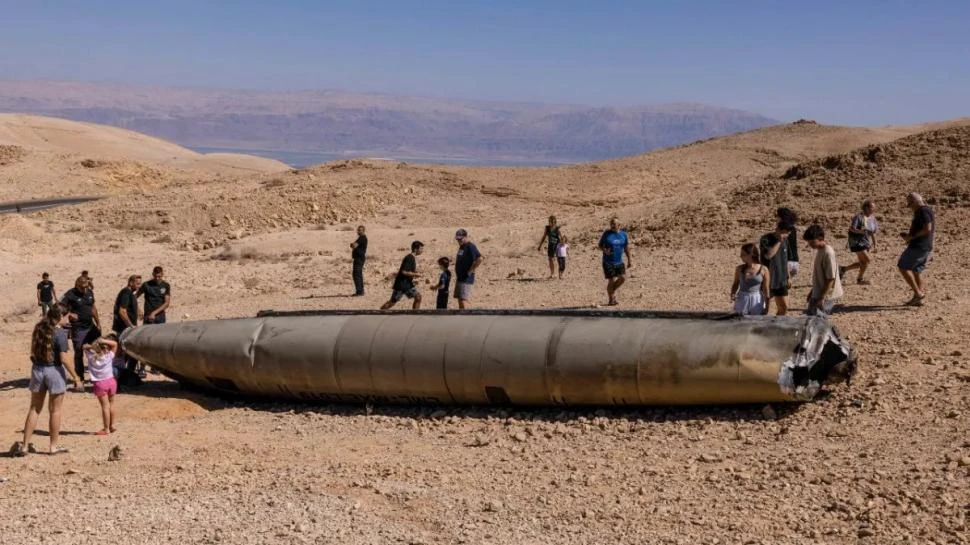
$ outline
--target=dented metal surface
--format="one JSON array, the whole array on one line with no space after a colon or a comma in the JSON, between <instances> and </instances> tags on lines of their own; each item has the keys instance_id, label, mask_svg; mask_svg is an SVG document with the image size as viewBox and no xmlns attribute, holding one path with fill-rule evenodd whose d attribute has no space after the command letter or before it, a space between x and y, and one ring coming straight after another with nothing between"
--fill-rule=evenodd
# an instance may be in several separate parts
<instances>
[{"instance_id":1,"label":"dented metal surface","mask_svg":"<svg viewBox=\"0 0 970 545\"><path fill-rule=\"evenodd\" d=\"M825 319L814 317L728 317L709 314L583 311L477 311L471 312L266 312L255 318L201 321L142 326L128 331L121 337L125 349L137 358L159 368L180 381L224 392L303 400L361 402L544 405L642 405L752 403L809 400L817 394L823 384L847 379L854 371L854 354Z\"/></svg>"}]
</instances>

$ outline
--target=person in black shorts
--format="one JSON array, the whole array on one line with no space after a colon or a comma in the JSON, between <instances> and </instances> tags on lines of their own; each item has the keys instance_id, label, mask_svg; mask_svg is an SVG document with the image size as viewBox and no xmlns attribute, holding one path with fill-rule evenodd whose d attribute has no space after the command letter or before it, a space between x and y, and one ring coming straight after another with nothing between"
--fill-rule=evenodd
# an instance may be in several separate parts
<instances>
[{"instance_id":1,"label":"person in black shorts","mask_svg":"<svg viewBox=\"0 0 970 545\"><path fill-rule=\"evenodd\" d=\"M608 305L613 306L618 304L615 294L617 289L623 285L627 268L632 267L632 259L630 253L628 236L625 230L621 229L617 218L612 218L610 222L610 228L604 231L600 239L598 246L603 253L602 264L605 277L608 281L607 287ZM626 255L627 265L624 265L623 256Z\"/></svg>"},{"instance_id":2,"label":"person in black shorts","mask_svg":"<svg viewBox=\"0 0 970 545\"><path fill-rule=\"evenodd\" d=\"M144 295L144 324L162 324L166 323L166 311L169 307L171 303L171 287L164 279L164 270L160 265L153 268L152 279L146 282L137 290L136 295Z\"/></svg>"},{"instance_id":3,"label":"person in black shorts","mask_svg":"<svg viewBox=\"0 0 970 545\"><path fill-rule=\"evenodd\" d=\"M49 274L45 271L42 275L42 280L37 286L37 292L38 304L41 308L41 313L42 319L46 317L49 310L56 300L56 294L53 282L49 278Z\"/></svg>"},{"instance_id":4,"label":"person in black shorts","mask_svg":"<svg viewBox=\"0 0 970 545\"><path fill-rule=\"evenodd\" d=\"M385 310L392 308L398 302L405 297L407 297L414 300L412 308L416 310L420 309L422 297L415 284L414 279L420 276L417 270L416 257L420 255L423 251L423 243L419 241L413 241L411 245L411 252L404 257L394 281L391 298L380 309Z\"/></svg>"},{"instance_id":5,"label":"person in black shorts","mask_svg":"<svg viewBox=\"0 0 970 545\"><path fill-rule=\"evenodd\" d=\"M545 227L544 232L537 249L541 252L543 243L548 241L547 248L547 253L549 268L549 278L551 279L556 276L557 257L556 250L558 245L562 238L561 230L561 226L557 225L557 217L553 215L548 217L548 223Z\"/></svg>"},{"instance_id":6,"label":"person in black shorts","mask_svg":"<svg viewBox=\"0 0 970 545\"><path fill-rule=\"evenodd\" d=\"M113 323L112 330L120 335L125 330L137 326L138 310L137 295L142 283L142 277L139 275L131 275L128 279L126 286L121 289L116 297L113 312ZM125 368L131 371L135 371L137 366L137 361L133 358L129 357L125 353L124 358L126 363Z\"/></svg>"},{"instance_id":7,"label":"person in black shorts","mask_svg":"<svg viewBox=\"0 0 970 545\"><path fill-rule=\"evenodd\" d=\"M65 293L61 301L68 313L68 319L71 324L71 339L74 351L74 365L75 373L83 379L84 373L83 345L88 344L101 336L101 325L93 291L90 287L90 279L80 275L76 280L75 287Z\"/></svg>"},{"instance_id":8,"label":"person in black shorts","mask_svg":"<svg viewBox=\"0 0 970 545\"><path fill-rule=\"evenodd\" d=\"M776 315L781 316L787 314L788 306L788 298L790 287L790 273L788 265L788 239L794 229L792 225L781 219L776 226L776 230L762 236L759 243L759 248L761 255L761 264L769 268L770 278L769 293L776 306ZM769 300L765 313L766 315L770 306Z\"/></svg>"},{"instance_id":9,"label":"person in black shorts","mask_svg":"<svg viewBox=\"0 0 970 545\"><path fill-rule=\"evenodd\" d=\"M364 278L363 273L367 250L368 240L365 234L365 227L361 224L357 229L358 236L355 242L351 243L353 264L352 275L355 288L354 296L364 296Z\"/></svg>"}]
</instances>

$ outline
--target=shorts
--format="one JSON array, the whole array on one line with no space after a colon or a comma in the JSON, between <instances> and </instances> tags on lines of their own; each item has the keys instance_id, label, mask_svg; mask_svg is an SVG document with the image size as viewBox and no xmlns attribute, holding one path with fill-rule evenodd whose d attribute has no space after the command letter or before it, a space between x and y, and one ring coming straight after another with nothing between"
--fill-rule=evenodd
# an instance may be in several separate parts
<instances>
[{"instance_id":1,"label":"shorts","mask_svg":"<svg viewBox=\"0 0 970 545\"><path fill-rule=\"evenodd\" d=\"M821 305L818 305L814 302L810 302L805 311L805 315L814 316L826 317L832 314L837 300L829 299L824 299Z\"/></svg>"},{"instance_id":2,"label":"shorts","mask_svg":"<svg viewBox=\"0 0 970 545\"><path fill-rule=\"evenodd\" d=\"M789 294L789 290L788 286L783 288L770 288L770 297L787 297Z\"/></svg>"},{"instance_id":3,"label":"shorts","mask_svg":"<svg viewBox=\"0 0 970 545\"><path fill-rule=\"evenodd\" d=\"M112 378L104 380L93 382L93 393L96 397L113 396L117 394L118 386L117 382L115 378Z\"/></svg>"},{"instance_id":4,"label":"shorts","mask_svg":"<svg viewBox=\"0 0 970 545\"><path fill-rule=\"evenodd\" d=\"M625 275L625 271L626 267L624 263L605 263L604 261L603 266L604 275L606 279L611 279Z\"/></svg>"},{"instance_id":5,"label":"shorts","mask_svg":"<svg viewBox=\"0 0 970 545\"><path fill-rule=\"evenodd\" d=\"M67 389L65 370L62 365L33 365L31 369L31 375L28 388L32 393L49 393L52 395L57 395L65 393Z\"/></svg>"},{"instance_id":6,"label":"shorts","mask_svg":"<svg viewBox=\"0 0 970 545\"><path fill-rule=\"evenodd\" d=\"M455 287L454 294L454 298L464 301L470 300L471 295L474 284L469 283L457 282Z\"/></svg>"},{"instance_id":7,"label":"shorts","mask_svg":"<svg viewBox=\"0 0 970 545\"><path fill-rule=\"evenodd\" d=\"M557 250L556 245L552 244L549 244L547 250L547 255L549 258L553 258L557 256L556 251Z\"/></svg>"},{"instance_id":8,"label":"shorts","mask_svg":"<svg viewBox=\"0 0 970 545\"><path fill-rule=\"evenodd\" d=\"M419 295L419 291L416 287L412 287L406 290L396 290L392 291L391 300L396 303L405 297L413 299Z\"/></svg>"},{"instance_id":9,"label":"shorts","mask_svg":"<svg viewBox=\"0 0 970 545\"><path fill-rule=\"evenodd\" d=\"M871 250L869 246L864 244L850 244L849 249L851 253L857 253Z\"/></svg>"},{"instance_id":10,"label":"shorts","mask_svg":"<svg viewBox=\"0 0 970 545\"><path fill-rule=\"evenodd\" d=\"M931 255L931 251L912 247L907 247L901 255L898 261L898 268L902 270L906 270L919 273L924 270Z\"/></svg>"}]
</instances>

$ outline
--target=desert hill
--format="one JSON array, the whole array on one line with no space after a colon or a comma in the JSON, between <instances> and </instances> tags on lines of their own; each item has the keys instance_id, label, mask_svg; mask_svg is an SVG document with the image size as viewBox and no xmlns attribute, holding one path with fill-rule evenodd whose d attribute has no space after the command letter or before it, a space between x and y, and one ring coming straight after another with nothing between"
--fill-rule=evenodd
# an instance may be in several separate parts
<instances>
[{"instance_id":1,"label":"desert hill","mask_svg":"<svg viewBox=\"0 0 970 545\"><path fill-rule=\"evenodd\" d=\"M173 181L186 181L223 176L235 177L288 170L288 166L277 161L253 156L230 154L200 154L169 142L131 131L113 127L46 117L17 114L0 114L0 200L53 197L65 195L97 194L160 186Z\"/></svg>"},{"instance_id":2,"label":"desert hill","mask_svg":"<svg viewBox=\"0 0 970 545\"><path fill-rule=\"evenodd\" d=\"M0 440L14 442L27 405L25 349L36 314L36 283L44 270L64 289L83 268L93 272L103 316L128 275L163 265L174 290L170 321L253 315L258 309L374 309L383 304L410 240L425 241L418 285L429 301L437 256L455 256L454 228L466 226L486 257L473 294L473 306L495 308L589 307L606 302L595 237L614 213L632 230L634 265L618 295L621 309L730 310L729 288L741 243L771 228L778 204L792 205L804 221L824 221L842 265L852 261L840 236L863 196L874 197L884 234L864 286L847 276L844 305L831 319L859 354L859 376L812 403L796 405L587 410L309 405L229 401L185 391L160 376L118 397L121 430L107 438L95 437L100 418L90 394L67 394L63 442L70 454L0 460L0 505L6 537L30 542L38 526L94 544L106 532L125 543L150 542L163 534L173 541L259 543L272 536L281 541L529 543L963 543L970 500L970 344L970 294L967 186L969 123L869 129L791 123L601 163L554 168L469 168L382 161L341 161L279 172L187 171L177 164L39 150L0 141L0 179L7 194L32 194L40 184L69 195L107 182L105 161L138 164L158 172L150 185L135 185L136 175L121 174L107 200L0 219ZM909 217L901 196L918 189L938 208L940 236L927 272L927 306L903 306L909 295L894 266ZM557 213L572 244L566 276L549 281L545 250L537 247L547 214ZM351 297L350 248L356 224L365 223L370 239L364 297ZM794 313L802 312L813 258L806 250L790 296ZM112 513L95 532L77 529L89 516L92 483L98 485L100 506ZM42 505L20 499L54 493L64 507L53 519ZM105 462L113 445L122 446L124 460ZM152 505L149 525L131 502Z\"/></svg>"},{"instance_id":3,"label":"desert hill","mask_svg":"<svg viewBox=\"0 0 970 545\"><path fill-rule=\"evenodd\" d=\"M24 112L117 126L161 137L183 145L222 148L343 153L353 157L451 157L483 162L509 160L543 160L553 162L575 162L617 157L769 125L776 121L753 113L707 105L681 103L624 108L447 99L334 91L275 92L171 88L56 81L0 81L0 111Z\"/></svg>"}]
</instances>

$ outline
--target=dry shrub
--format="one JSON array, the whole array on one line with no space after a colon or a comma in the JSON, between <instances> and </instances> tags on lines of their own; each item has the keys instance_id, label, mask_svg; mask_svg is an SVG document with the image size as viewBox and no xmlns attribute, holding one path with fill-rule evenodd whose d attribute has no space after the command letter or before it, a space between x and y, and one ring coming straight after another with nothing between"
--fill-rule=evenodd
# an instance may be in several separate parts
<instances>
[{"instance_id":1,"label":"dry shrub","mask_svg":"<svg viewBox=\"0 0 970 545\"><path fill-rule=\"evenodd\" d=\"M283 179L279 178L274 178L263 182L263 188L275 188L284 186L287 183Z\"/></svg>"},{"instance_id":2,"label":"dry shrub","mask_svg":"<svg viewBox=\"0 0 970 545\"><path fill-rule=\"evenodd\" d=\"M242 280L242 283L245 288L250 290L255 289L259 286L260 282L259 277L254 276L250 277L247 277Z\"/></svg>"}]
</instances>

